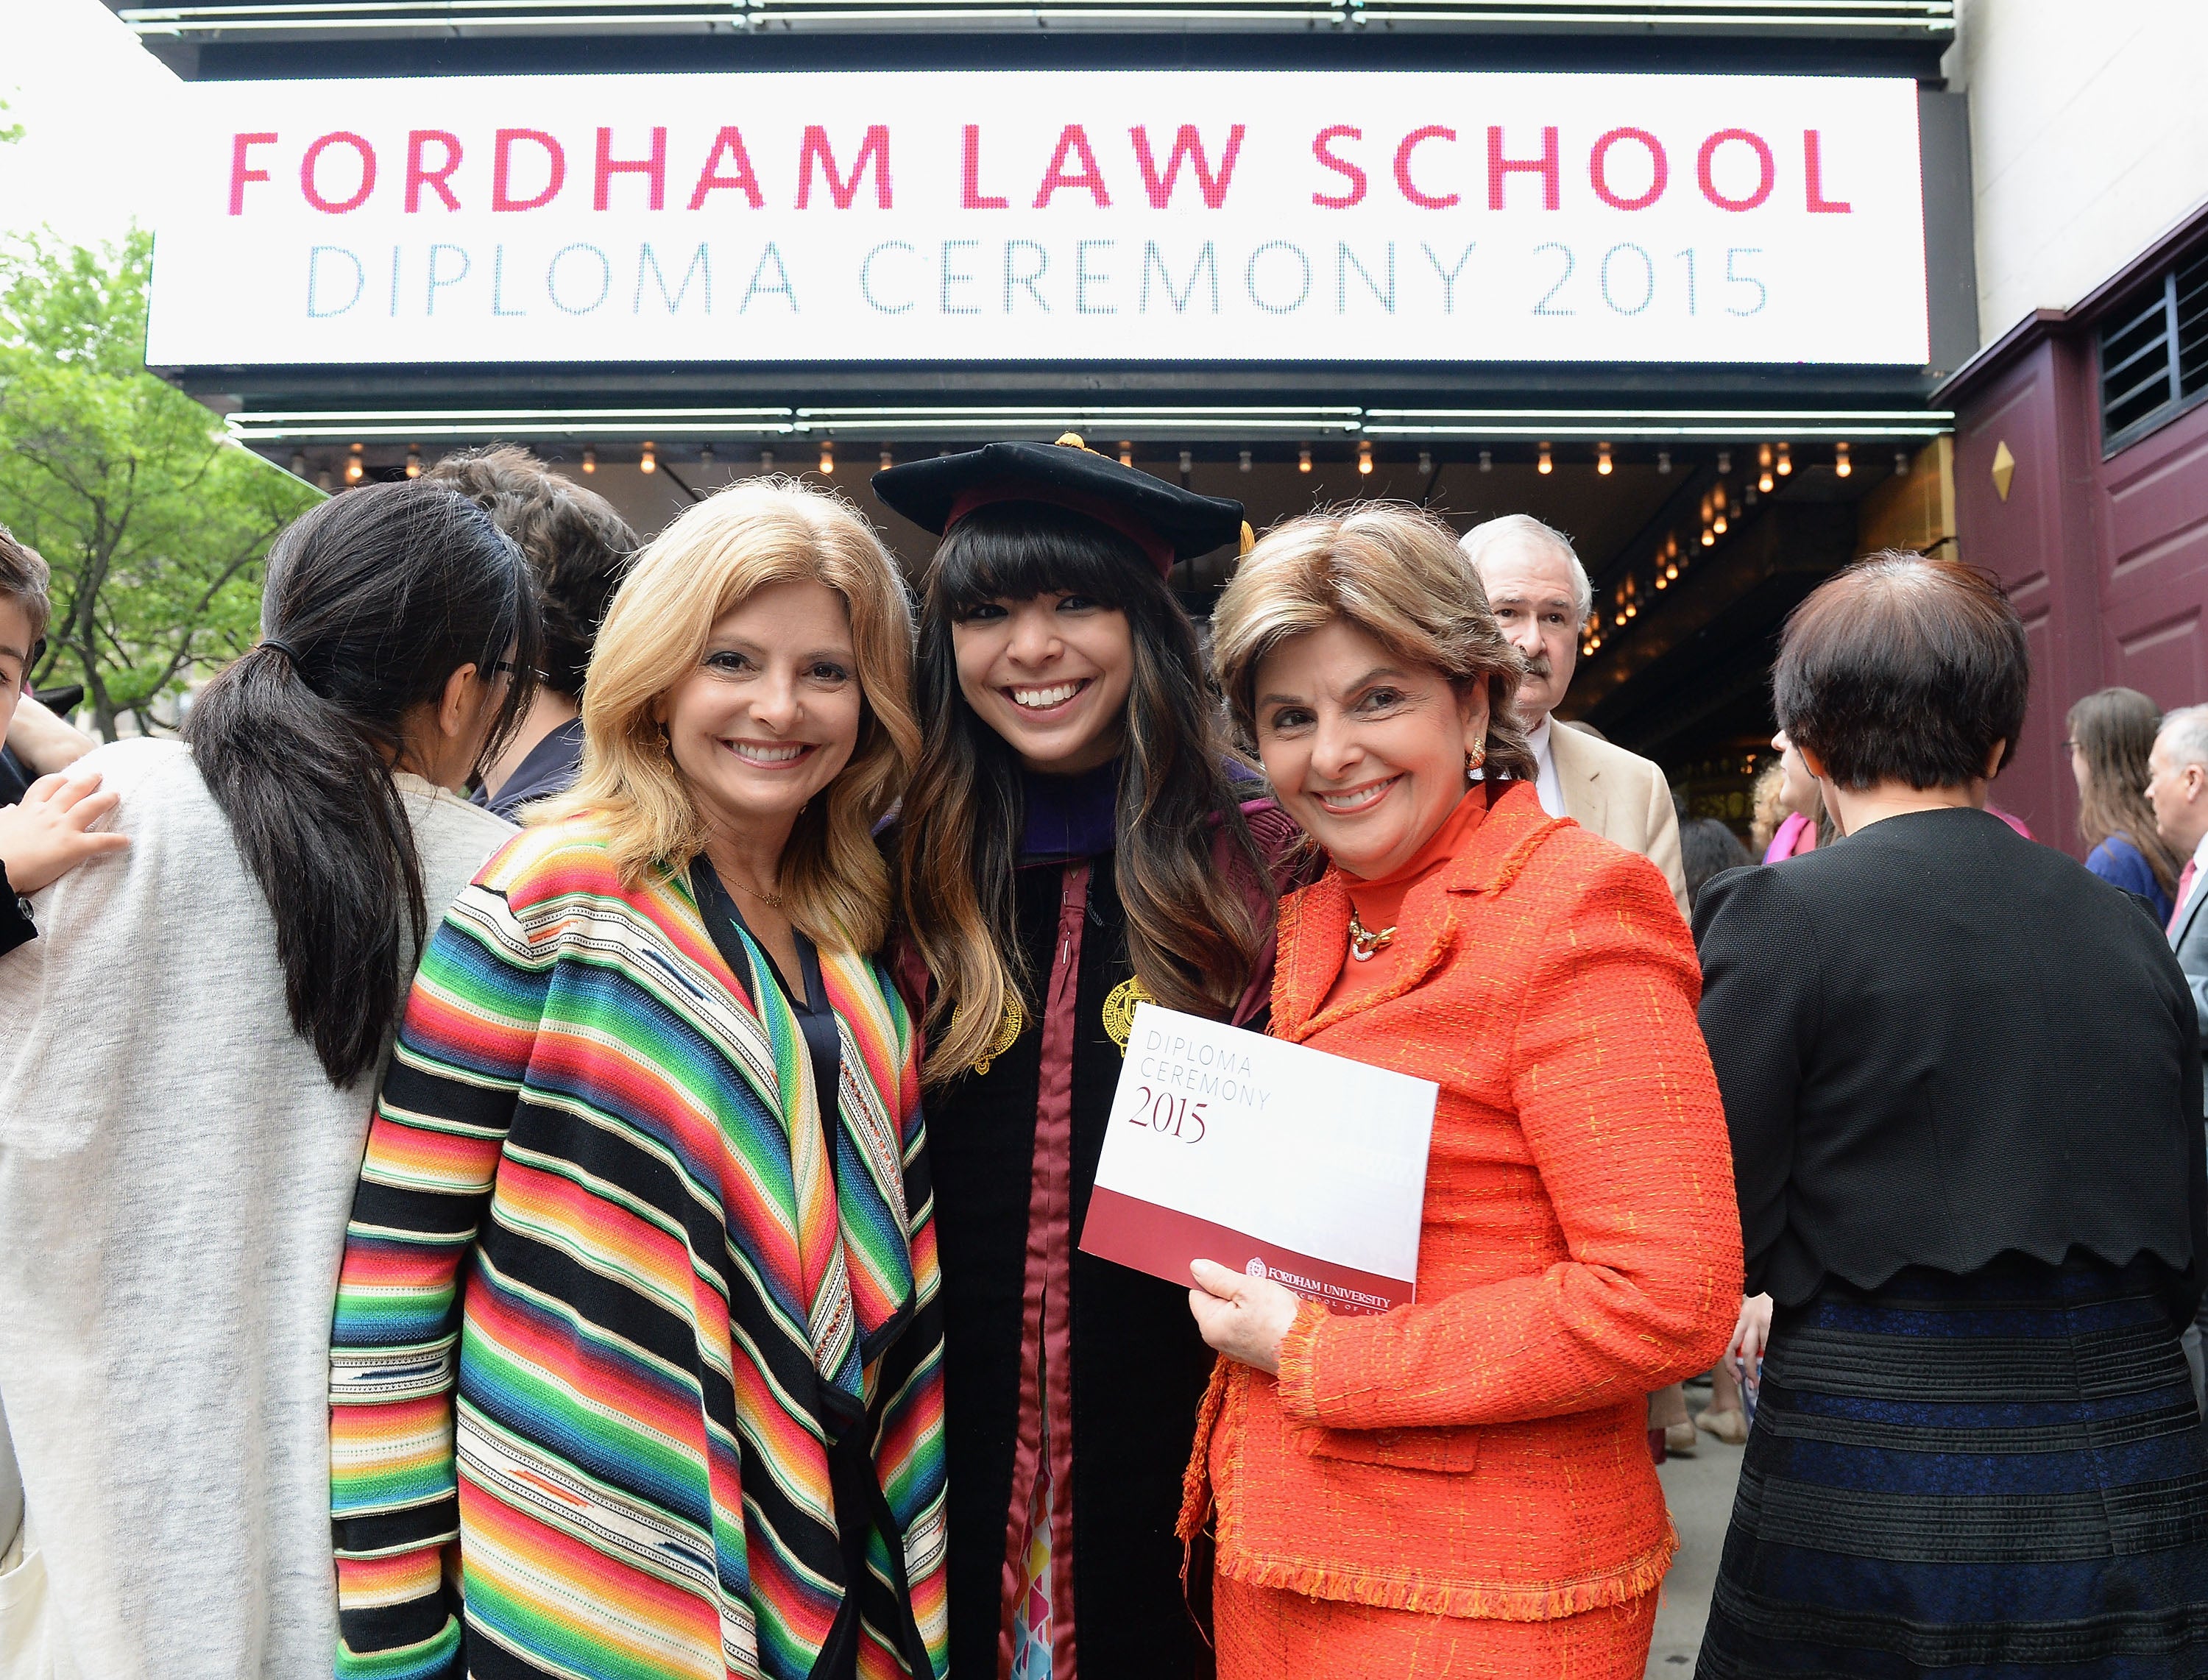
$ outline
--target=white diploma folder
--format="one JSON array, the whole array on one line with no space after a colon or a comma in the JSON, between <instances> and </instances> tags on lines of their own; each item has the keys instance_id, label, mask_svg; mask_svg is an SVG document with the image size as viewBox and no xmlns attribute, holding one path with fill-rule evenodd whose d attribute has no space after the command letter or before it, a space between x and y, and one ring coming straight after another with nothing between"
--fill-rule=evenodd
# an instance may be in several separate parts
<instances>
[{"instance_id":1,"label":"white diploma folder","mask_svg":"<svg viewBox=\"0 0 2208 1680\"><path fill-rule=\"evenodd\" d=\"M1265 1276L1339 1310L1378 1313L1413 1300L1427 1161L1437 1094L1435 1083L1146 1003L1137 1008L1080 1245L1083 1251L1192 1287L1190 1262L1200 1257Z\"/></svg>"}]
</instances>

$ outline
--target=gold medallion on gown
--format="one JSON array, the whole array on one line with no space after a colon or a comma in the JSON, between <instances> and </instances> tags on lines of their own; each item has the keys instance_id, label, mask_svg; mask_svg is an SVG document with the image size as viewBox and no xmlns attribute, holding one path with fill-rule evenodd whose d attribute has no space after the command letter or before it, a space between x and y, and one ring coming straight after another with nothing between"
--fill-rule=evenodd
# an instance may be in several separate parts
<instances>
[{"instance_id":1,"label":"gold medallion on gown","mask_svg":"<svg viewBox=\"0 0 2208 1680\"><path fill-rule=\"evenodd\" d=\"M1125 1055L1131 1034L1135 1009L1139 1003L1157 1001L1143 986L1138 977L1131 977L1117 987L1107 995L1101 1010L1102 1024L1107 1034Z\"/></svg>"}]
</instances>

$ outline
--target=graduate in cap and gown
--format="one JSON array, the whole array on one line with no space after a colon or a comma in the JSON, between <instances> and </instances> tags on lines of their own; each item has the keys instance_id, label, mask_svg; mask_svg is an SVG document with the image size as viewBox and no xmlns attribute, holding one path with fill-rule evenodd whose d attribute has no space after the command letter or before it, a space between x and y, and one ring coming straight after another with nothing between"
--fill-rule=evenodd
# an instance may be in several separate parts
<instances>
[{"instance_id":1,"label":"graduate in cap and gown","mask_svg":"<svg viewBox=\"0 0 2208 1680\"><path fill-rule=\"evenodd\" d=\"M1176 1680L1209 1671L1209 1651L1190 1605L1174 1526L1185 1463L1213 1359L1189 1318L1186 1289L1080 1253L1077 1245L1137 1003L1145 1000L1262 1029L1269 1000L1275 864L1298 837L1251 768L1233 757L1203 675L1196 630L1166 581L1173 564L1248 538L1239 502L1198 495L1091 452L1070 437L1054 445L1012 443L891 467L872 481L882 501L944 538L925 576L917 679L925 740L896 836L907 983L926 1022L927 1096L942 1276L949 1447L951 1671L970 1680Z\"/></svg>"}]
</instances>

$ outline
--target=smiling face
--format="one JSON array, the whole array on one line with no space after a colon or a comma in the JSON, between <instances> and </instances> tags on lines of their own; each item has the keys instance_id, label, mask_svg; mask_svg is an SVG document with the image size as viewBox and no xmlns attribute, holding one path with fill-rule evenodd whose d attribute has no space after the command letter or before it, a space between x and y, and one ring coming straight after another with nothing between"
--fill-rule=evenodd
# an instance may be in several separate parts
<instances>
[{"instance_id":1,"label":"smiling face","mask_svg":"<svg viewBox=\"0 0 2208 1680\"><path fill-rule=\"evenodd\" d=\"M1516 694L1516 709L1528 727L1535 726L1563 700L1575 668L1581 616L1576 602L1576 582L1571 565L1552 543L1514 537L1489 546L1478 561L1478 570L1498 628L1527 659L1528 671Z\"/></svg>"},{"instance_id":2,"label":"smiling face","mask_svg":"<svg viewBox=\"0 0 2208 1680\"><path fill-rule=\"evenodd\" d=\"M1071 775L1099 767L1118 754L1123 741L1134 662L1131 627L1125 612L1089 597L1062 591L1045 591L1026 601L999 597L977 603L953 621L952 641L961 691L979 718L1008 743L1027 770L1043 774Z\"/></svg>"},{"instance_id":3,"label":"smiling face","mask_svg":"<svg viewBox=\"0 0 2208 1680\"><path fill-rule=\"evenodd\" d=\"M848 609L841 595L815 580L792 580L760 588L714 622L698 665L664 694L653 713L665 726L673 760L711 830L750 846L769 846L776 857L799 813L849 761L858 741L864 707Z\"/></svg>"},{"instance_id":4,"label":"smiling face","mask_svg":"<svg viewBox=\"0 0 2208 1680\"><path fill-rule=\"evenodd\" d=\"M1485 741L1490 716L1484 682L1461 692L1436 669L1407 663L1359 627L1340 621L1284 642L1259 663L1256 684L1255 723L1260 755L1280 802L1345 871L1367 879L1384 875L1409 861L1442 825L1467 789L1466 758Z\"/></svg>"}]
</instances>

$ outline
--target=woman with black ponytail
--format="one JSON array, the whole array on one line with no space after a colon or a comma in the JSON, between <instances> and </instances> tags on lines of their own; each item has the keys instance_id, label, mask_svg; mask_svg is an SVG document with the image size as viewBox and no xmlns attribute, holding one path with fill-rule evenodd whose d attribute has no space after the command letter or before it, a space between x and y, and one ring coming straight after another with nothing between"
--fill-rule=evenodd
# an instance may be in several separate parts
<instances>
[{"instance_id":1,"label":"woman with black ponytail","mask_svg":"<svg viewBox=\"0 0 2208 1680\"><path fill-rule=\"evenodd\" d=\"M951 1668L953 1675L1079 1680L1194 1680L1209 1659L1183 1587L1183 1547L1173 1532L1194 1419L1214 1362L1187 1319L1188 1290L1077 1251L1135 1007L1142 1000L1249 1026L1269 1006L1275 860L1297 835L1253 770L1231 754L1191 623L1166 581L1171 566L1234 543L1245 531L1239 503L1194 495L1066 440L1057 445L1005 444L891 468L873 480L880 499L944 538L924 580L917 684L926 741L904 801L897 843L907 986L927 1012L928 1109L943 1290L949 1454Z\"/></svg>"},{"instance_id":2,"label":"woman with black ponytail","mask_svg":"<svg viewBox=\"0 0 2208 1680\"><path fill-rule=\"evenodd\" d=\"M93 753L131 844L48 887L34 907L41 935L0 962L0 1395L24 1473L27 1569L44 1569L51 1665L63 1673L223 1677L327 1673L338 1625L328 1526L327 1349L332 1304L375 1083L428 927L513 829L462 796L468 781L526 706L542 638L524 560L483 513L453 492L416 482L361 488L318 506L280 536L267 562L261 643L212 680L193 706L183 741L128 741Z\"/></svg>"}]
</instances>

